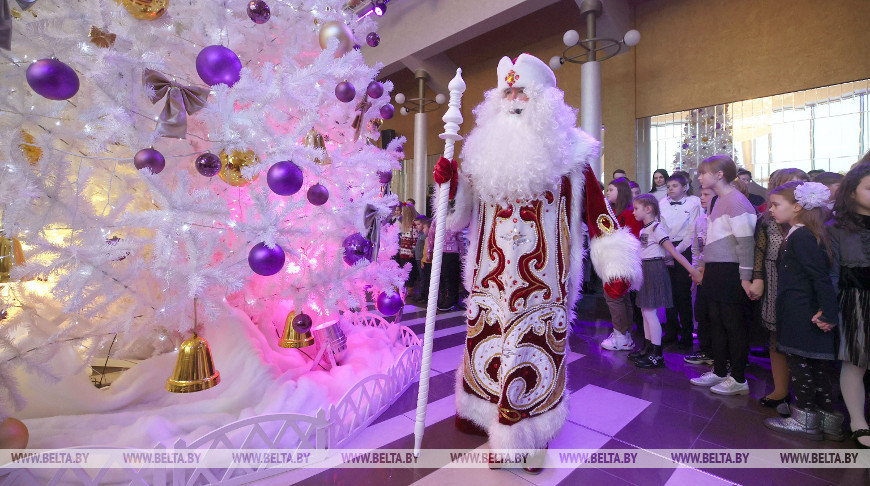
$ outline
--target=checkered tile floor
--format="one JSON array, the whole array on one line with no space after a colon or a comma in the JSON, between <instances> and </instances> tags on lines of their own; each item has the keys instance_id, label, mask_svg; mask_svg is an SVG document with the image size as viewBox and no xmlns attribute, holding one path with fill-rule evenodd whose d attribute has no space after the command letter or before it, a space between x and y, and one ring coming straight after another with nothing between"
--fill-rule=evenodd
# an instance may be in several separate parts
<instances>
[{"instance_id":1,"label":"checkered tile floor","mask_svg":"<svg viewBox=\"0 0 870 486\"><path fill-rule=\"evenodd\" d=\"M676 349L666 348L667 369L641 370L627 362L626 352L603 351L598 344L610 333L609 315L602 297L593 295L584 298L570 338L569 377L570 413L563 431L549 446L555 449L687 449L762 448L783 449L852 447L852 443L816 442L781 436L767 430L761 422L776 413L757 404L757 400L772 388L768 361L754 358L747 371L751 392L749 396L724 397L690 385L688 379L706 372L706 367L685 364ZM459 469L425 469L398 466L391 469L346 469L289 471L256 484L353 485L514 485L718 485L722 484L773 485L870 485L870 471L854 469L694 469L680 466L669 469L581 468L576 469L550 468L535 476L519 470ZM486 438L461 434L454 428L454 372L460 360L465 336L465 323L462 312L439 313L436 327L424 448L488 449ZM346 447L360 449L413 449L413 430L418 387L414 383L396 402ZM402 323L422 336L426 311L407 305Z\"/></svg>"}]
</instances>

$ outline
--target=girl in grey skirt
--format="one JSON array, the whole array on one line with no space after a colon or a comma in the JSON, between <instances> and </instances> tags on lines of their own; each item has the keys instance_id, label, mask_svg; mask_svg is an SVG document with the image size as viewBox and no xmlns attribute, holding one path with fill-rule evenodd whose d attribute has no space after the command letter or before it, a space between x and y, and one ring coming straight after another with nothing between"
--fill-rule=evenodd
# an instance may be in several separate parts
<instances>
[{"instance_id":1,"label":"girl in grey skirt","mask_svg":"<svg viewBox=\"0 0 870 486\"><path fill-rule=\"evenodd\" d=\"M628 356L634 360L637 367L644 368L660 368L665 366L662 351L661 341L662 329L657 313L659 307L672 307L671 281L664 260L667 251L676 262L682 265L696 281L701 275L685 257L676 251L667 234L658 221L660 213L658 201L651 194L643 194L635 198L633 202L635 218L644 225L640 233L643 283L638 293L637 304L643 314L645 340L644 347Z\"/></svg>"}]
</instances>

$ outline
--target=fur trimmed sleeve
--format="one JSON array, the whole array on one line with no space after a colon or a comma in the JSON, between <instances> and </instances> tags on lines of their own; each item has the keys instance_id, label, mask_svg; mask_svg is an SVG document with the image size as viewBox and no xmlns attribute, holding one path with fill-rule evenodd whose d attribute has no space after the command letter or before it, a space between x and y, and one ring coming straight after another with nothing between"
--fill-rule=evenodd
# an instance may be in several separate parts
<instances>
[{"instance_id":1,"label":"fur trimmed sleeve","mask_svg":"<svg viewBox=\"0 0 870 486\"><path fill-rule=\"evenodd\" d=\"M446 229L452 231L460 231L469 225L474 204L473 197L473 192L467 177L460 171L458 177L457 193L454 199L454 206L452 211L448 213Z\"/></svg>"}]
</instances>

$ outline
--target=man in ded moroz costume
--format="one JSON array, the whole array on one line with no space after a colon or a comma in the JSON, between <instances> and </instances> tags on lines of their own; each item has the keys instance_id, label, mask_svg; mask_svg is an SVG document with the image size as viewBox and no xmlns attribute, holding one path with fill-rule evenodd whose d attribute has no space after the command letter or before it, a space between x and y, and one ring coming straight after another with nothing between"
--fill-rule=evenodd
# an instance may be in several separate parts
<instances>
[{"instance_id":1,"label":"man in ded moroz costume","mask_svg":"<svg viewBox=\"0 0 870 486\"><path fill-rule=\"evenodd\" d=\"M473 110L477 122L462 149L462 168L442 157L436 167L435 178L438 183L450 182L454 207L448 218L448 227L455 230L468 226L470 243L462 275L468 292L466 350L458 371L456 385L457 427L465 432L488 435L492 449L542 449L560 432L569 410L565 394L569 328L582 284L582 267L585 251L584 234L589 233L591 261L610 295L619 296L641 284L638 240L619 226L588 163L598 153L599 143L576 127L577 111L564 103L564 93L556 87L555 74L542 60L524 53L514 61L504 56L498 66L498 87L485 93L485 100Z\"/></svg>"}]
</instances>

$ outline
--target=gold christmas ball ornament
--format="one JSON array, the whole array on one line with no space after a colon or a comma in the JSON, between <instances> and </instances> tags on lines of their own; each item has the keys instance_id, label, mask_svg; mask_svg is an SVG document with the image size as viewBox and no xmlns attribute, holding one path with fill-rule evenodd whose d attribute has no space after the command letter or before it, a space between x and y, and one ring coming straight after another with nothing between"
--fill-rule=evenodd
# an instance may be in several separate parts
<instances>
[{"instance_id":1,"label":"gold christmas ball ornament","mask_svg":"<svg viewBox=\"0 0 870 486\"><path fill-rule=\"evenodd\" d=\"M165 13L170 0L120 0L120 3L123 5L130 15L139 20L155 20L159 18Z\"/></svg>"},{"instance_id":2,"label":"gold christmas ball ornament","mask_svg":"<svg viewBox=\"0 0 870 486\"><path fill-rule=\"evenodd\" d=\"M257 165L260 161L259 157L251 150L244 151L234 150L228 155L224 149L219 155L221 166L219 177L231 186L238 187L242 187L246 186L258 178L256 174L253 179L247 179L242 176L242 168Z\"/></svg>"},{"instance_id":3,"label":"gold christmas ball ornament","mask_svg":"<svg viewBox=\"0 0 870 486\"><path fill-rule=\"evenodd\" d=\"M25 449L29 440L29 432L26 426L20 420L10 417L0 423L0 449Z\"/></svg>"},{"instance_id":4,"label":"gold christmas ball ornament","mask_svg":"<svg viewBox=\"0 0 870 486\"><path fill-rule=\"evenodd\" d=\"M30 133L23 129L21 132L23 143L19 144L19 147L24 155L31 165L36 165L41 157L42 153L42 149L37 145L35 143L35 138Z\"/></svg>"},{"instance_id":5,"label":"gold christmas ball ornament","mask_svg":"<svg viewBox=\"0 0 870 486\"><path fill-rule=\"evenodd\" d=\"M340 57L351 51L354 45L354 35L350 28L342 22L338 21L331 21L323 23L319 32L319 43L322 49L327 48L327 43L330 38L337 38L339 41L339 45L335 52L335 58Z\"/></svg>"},{"instance_id":6,"label":"gold christmas ball ornament","mask_svg":"<svg viewBox=\"0 0 870 486\"><path fill-rule=\"evenodd\" d=\"M378 131L383 123L384 121L383 119L379 118L375 118L368 121L367 126L370 131Z\"/></svg>"}]
</instances>

